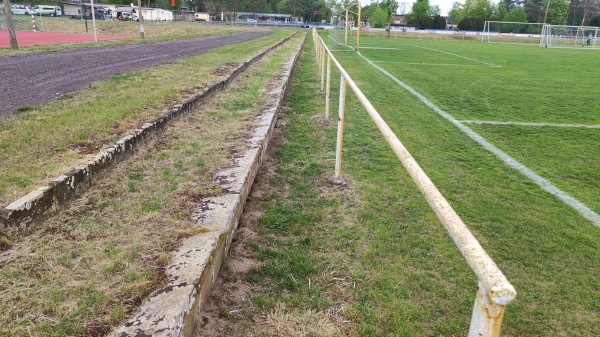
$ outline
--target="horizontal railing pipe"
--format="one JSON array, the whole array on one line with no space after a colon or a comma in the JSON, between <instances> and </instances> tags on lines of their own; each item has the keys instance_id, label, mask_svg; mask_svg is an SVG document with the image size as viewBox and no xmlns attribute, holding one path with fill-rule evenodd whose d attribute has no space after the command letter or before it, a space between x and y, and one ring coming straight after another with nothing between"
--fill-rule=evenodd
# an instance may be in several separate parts
<instances>
[{"instance_id":1,"label":"horizontal railing pipe","mask_svg":"<svg viewBox=\"0 0 600 337\"><path fill-rule=\"evenodd\" d=\"M413 180L451 237L466 261L477 277L481 288L478 292L483 291L494 305L507 306L516 296L516 291L512 285L483 248L448 202L411 155L391 129L329 50L320 36L314 34L316 43L321 45L348 85L357 97ZM499 318L500 322L491 329L499 331L502 315L494 315L491 320ZM478 298L475 305L475 309L479 306L483 308ZM484 334L481 336L498 336L493 334ZM472 331L474 325L480 324L472 321ZM473 320L477 316L474 309ZM475 335L470 332L470 336Z\"/></svg>"}]
</instances>

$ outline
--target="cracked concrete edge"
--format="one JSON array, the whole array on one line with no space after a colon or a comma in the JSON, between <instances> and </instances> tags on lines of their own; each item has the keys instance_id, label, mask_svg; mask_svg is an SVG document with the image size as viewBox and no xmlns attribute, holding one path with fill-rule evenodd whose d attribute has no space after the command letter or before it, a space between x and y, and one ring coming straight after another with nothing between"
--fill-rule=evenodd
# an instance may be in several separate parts
<instances>
[{"instance_id":1,"label":"cracked concrete edge","mask_svg":"<svg viewBox=\"0 0 600 337\"><path fill-rule=\"evenodd\" d=\"M144 302L138 312L124 325L112 331L108 336L113 337L142 337L146 336L167 337L191 337L198 326L201 310L209 295L228 252L247 197L261 162L264 156L276 122L276 115L284 96L285 90L293 69L304 43L304 37L284 66L278 85L270 92L264 112L257 118L255 127L247 143L247 151L234 157L230 166L217 173L215 181L223 186L227 193L223 195L204 200L201 206L191 216L197 224L207 229L207 232L185 239L182 244L172 255L172 261L166 270L168 281L166 285L152 293Z\"/></svg>"},{"instance_id":2,"label":"cracked concrete edge","mask_svg":"<svg viewBox=\"0 0 600 337\"><path fill-rule=\"evenodd\" d=\"M133 153L139 145L156 133L162 131L169 121L183 114L189 113L200 107L202 102L228 86L235 78L252 64L264 57L267 53L283 44L292 38L298 32L294 33L260 52L241 63L224 78L211 84L181 104L176 105L151 122L145 124L131 134L123 137L85 163L51 181L46 185L40 187L0 209L0 234L19 235L27 233L44 220L58 211L85 191L110 168Z\"/></svg>"}]
</instances>

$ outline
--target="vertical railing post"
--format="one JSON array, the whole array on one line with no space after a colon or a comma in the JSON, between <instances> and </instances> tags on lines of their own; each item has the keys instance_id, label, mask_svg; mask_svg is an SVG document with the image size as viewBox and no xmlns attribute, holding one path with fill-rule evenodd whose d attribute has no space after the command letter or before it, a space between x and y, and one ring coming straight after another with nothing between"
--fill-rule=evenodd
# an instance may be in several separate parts
<instances>
[{"instance_id":1,"label":"vertical railing post","mask_svg":"<svg viewBox=\"0 0 600 337\"><path fill-rule=\"evenodd\" d=\"M322 62L323 48L321 40L319 43L318 51L319 49L318 58L318 67L321 77L323 72L322 66ZM322 91L322 88L321 89Z\"/></svg>"},{"instance_id":2,"label":"vertical railing post","mask_svg":"<svg viewBox=\"0 0 600 337\"><path fill-rule=\"evenodd\" d=\"M500 335L502 320L505 309L505 306L493 303L484 287L479 283L472 315L468 337L499 337Z\"/></svg>"},{"instance_id":3,"label":"vertical railing post","mask_svg":"<svg viewBox=\"0 0 600 337\"><path fill-rule=\"evenodd\" d=\"M337 144L336 147L336 157L334 179L341 179L341 170L342 148L343 141L344 123L345 97L346 95L346 81L342 73L340 83L339 107L338 116Z\"/></svg>"},{"instance_id":4,"label":"vertical railing post","mask_svg":"<svg viewBox=\"0 0 600 337\"><path fill-rule=\"evenodd\" d=\"M321 59L321 91L323 91L325 87L325 71L324 66L325 68L325 62L326 52L324 48L323 47L323 51ZM328 60L328 55L327 58Z\"/></svg>"},{"instance_id":5,"label":"vertical railing post","mask_svg":"<svg viewBox=\"0 0 600 337\"><path fill-rule=\"evenodd\" d=\"M348 19L349 11L350 10L346 9L345 24L345 45L349 44L348 43L348 32L349 24Z\"/></svg>"},{"instance_id":6,"label":"vertical railing post","mask_svg":"<svg viewBox=\"0 0 600 337\"><path fill-rule=\"evenodd\" d=\"M317 61L318 63L320 51L320 41L317 39L315 42L315 49Z\"/></svg>"},{"instance_id":7,"label":"vertical railing post","mask_svg":"<svg viewBox=\"0 0 600 337\"><path fill-rule=\"evenodd\" d=\"M315 35L315 31L313 27L313 38L314 46L315 56L319 57L318 56L318 40L316 36Z\"/></svg>"},{"instance_id":8,"label":"vertical railing post","mask_svg":"<svg viewBox=\"0 0 600 337\"><path fill-rule=\"evenodd\" d=\"M359 51L360 40L361 26L361 13L362 7L360 1L358 3L358 26L357 33L356 46L355 50L358 51Z\"/></svg>"},{"instance_id":9,"label":"vertical railing post","mask_svg":"<svg viewBox=\"0 0 600 337\"><path fill-rule=\"evenodd\" d=\"M331 60L329 55L327 55L326 81L326 100L325 115L325 119L329 119L330 101L330 92L331 72Z\"/></svg>"}]
</instances>

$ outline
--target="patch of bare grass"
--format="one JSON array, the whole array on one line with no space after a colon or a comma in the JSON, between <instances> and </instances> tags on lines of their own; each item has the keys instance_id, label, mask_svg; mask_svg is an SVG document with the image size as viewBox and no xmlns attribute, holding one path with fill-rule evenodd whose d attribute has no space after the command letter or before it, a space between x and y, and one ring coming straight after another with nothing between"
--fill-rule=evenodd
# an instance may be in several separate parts
<instances>
[{"instance_id":1,"label":"patch of bare grass","mask_svg":"<svg viewBox=\"0 0 600 337\"><path fill-rule=\"evenodd\" d=\"M302 337L307 336L322 337L340 335L339 331L325 312L310 309L302 310L294 309L290 310L286 309L284 305L280 304L265 316L260 318L258 323L263 327L263 332L265 336L285 336Z\"/></svg>"},{"instance_id":2,"label":"patch of bare grass","mask_svg":"<svg viewBox=\"0 0 600 337\"><path fill-rule=\"evenodd\" d=\"M65 211L50 219L31 235L14 242L12 248L0 254L0 335L71 336L100 336L109 331L111 327L124 321L140 304L145 296L165 282L164 269L170 258L170 253L183 238L206 230L195 225L190 216L204 198L222 193L221 188L212 182L215 172L229 163L233 154L245 148L244 141L264 101L261 93L291 49L299 41L295 40L272 53L235 81L230 88L200 109L173 122L158 136L150 140L131 157L106 174L94 187L68 206Z\"/></svg>"}]
</instances>

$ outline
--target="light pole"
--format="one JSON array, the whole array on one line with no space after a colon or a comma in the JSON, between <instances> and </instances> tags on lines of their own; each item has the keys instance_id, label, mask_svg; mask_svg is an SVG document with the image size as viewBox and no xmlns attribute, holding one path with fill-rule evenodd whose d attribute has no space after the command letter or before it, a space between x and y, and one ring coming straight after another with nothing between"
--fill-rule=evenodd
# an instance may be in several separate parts
<instances>
[{"instance_id":1,"label":"light pole","mask_svg":"<svg viewBox=\"0 0 600 337\"><path fill-rule=\"evenodd\" d=\"M544 20L543 23L546 24L547 16L549 9L550 1L552 0L548 0L547 5L545 12Z\"/></svg>"},{"instance_id":2,"label":"light pole","mask_svg":"<svg viewBox=\"0 0 600 337\"><path fill-rule=\"evenodd\" d=\"M181 5L180 7L181 11L181 20L184 21L185 21L184 12L184 10L188 8L189 7L185 6ZM141 0L137 0L139 1Z\"/></svg>"},{"instance_id":3,"label":"light pole","mask_svg":"<svg viewBox=\"0 0 600 337\"><path fill-rule=\"evenodd\" d=\"M143 18L142 13L141 0L139 0L137 1L138 7L138 17L140 28L140 39L144 39L144 35Z\"/></svg>"}]
</instances>

